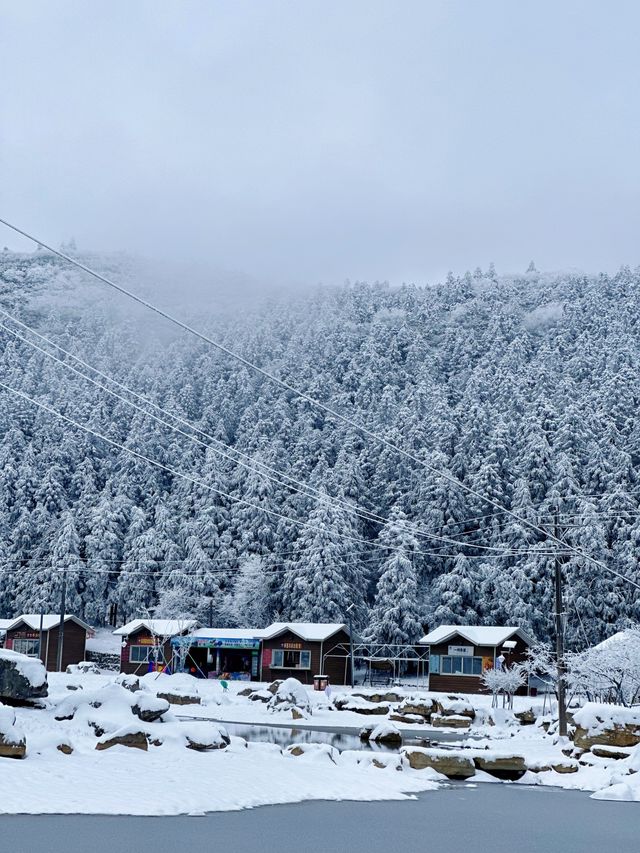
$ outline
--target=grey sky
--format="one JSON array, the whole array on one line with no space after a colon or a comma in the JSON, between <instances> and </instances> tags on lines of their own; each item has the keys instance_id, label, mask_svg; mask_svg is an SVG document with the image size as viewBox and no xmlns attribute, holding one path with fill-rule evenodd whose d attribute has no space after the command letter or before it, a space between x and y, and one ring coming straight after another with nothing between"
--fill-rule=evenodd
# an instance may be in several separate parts
<instances>
[{"instance_id":1,"label":"grey sky","mask_svg":"<svg viewBox=\"0 0 640 853\"><path fill-rule=\"evenodd\" d=\"M56 243L73 235L81 248L123 248L245 271L258 278L332 282L357 279L423 282L494 261L499 271L524 269L532 257L541 268L611 269L640 262L640 63L638 47L640 8L636 2L434 2L329 0L296 2L73 0L0 0L0 214ZM0 245L24 246L2 229Z\"/></svg>"}]
</instances>

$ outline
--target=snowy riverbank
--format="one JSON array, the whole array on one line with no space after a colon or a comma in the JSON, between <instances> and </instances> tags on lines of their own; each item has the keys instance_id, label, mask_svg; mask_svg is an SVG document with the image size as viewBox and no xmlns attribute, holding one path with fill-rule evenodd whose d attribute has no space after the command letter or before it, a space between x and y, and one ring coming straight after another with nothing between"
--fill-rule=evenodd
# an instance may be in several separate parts
<instances>
[{"instance_id":1,"label":"snowy riverbank","mask_svg":"<svg viewBox=\"0 0 640 853\"><path fill-rule=\"evenodd\" d=\"M154 693L171 691L198 695L200 704L172 705L161 721L153 722L148 750L117 745L99 752L95 728L101 721L120 726L119 709L106 705L88 713L96 693L114 682L115 674L50 675L49 695L45 709L16 709L17 724L27 738L27 757L23 760L0 760L1 813L63 813L161 815L228 810L313 799L342 800L401 799L448 784L448 779L430 768L414 769L399 751L336 750L326 744L304 744L292 751L271 743L252 742L232 736L227 748L201 752L185 747L187 733L194 737L193 726L215 728L212 723L184 721L183 716L245 723L295 725L290 712L275 712L262 702L237 695L247 683L232 683L226 693L218 683L185 676L145 675L140 681L150 709L156 701ZM523 756L529 770L519 779L519 784L550 785L596 792L595 797L631 800L640 798L639 774L629 774L640 762L637 748L622 760L591 755L579 761L564 754L568 745L547 733L541 725L518 725L510 713L498 711L490 725L490 697L471 696L476 718L465 734L463 748L451 750L472 759ZM326 695L306 690L311 711L298 725L347 729L356 733L366 724L385 722L389 715L361 715L352 710L337 711ZM402 729L427 738L436 731L428 725L402 725ZM497 781L493 776L476 769L472 781ZM55 719L75 704L82 708L70 719ZM517 697L515 711L531 705L531 700ZM73 751L67 755L57 748L62 742ZM452 741L461 733L451 729ZM570 768L560 773L553 766ZM345 691L335 690L332 700ZM446 739L447 729L437 732Z\"/></svg>"}]
</instances>

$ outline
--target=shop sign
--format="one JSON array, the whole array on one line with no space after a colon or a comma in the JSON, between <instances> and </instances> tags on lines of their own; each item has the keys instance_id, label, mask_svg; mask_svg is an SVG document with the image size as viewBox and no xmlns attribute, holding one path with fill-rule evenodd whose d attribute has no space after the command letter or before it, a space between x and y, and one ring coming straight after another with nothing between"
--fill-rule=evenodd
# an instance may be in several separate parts
<instances>
[{"instance_id":1,"label":"shop sign","mask_svg":"<svg viewBox=\"0 0 640 853\"><path fill-rule=\"evenodd\" d=\"M449 645L448 648L448 655L452 656L473 657L474 651L474 646L453 646Z\"/></svg>"},{"instance_id":2,"label":"shop sign","mask_svg":"<svg viewBox=\"0 0 640 853\"><path fill-rule=\"evenodd\" d=\"M186 641L188 645L200 648L239 649L246 649L248 650L259 649L260 645L260 640L241 638L208 638L204 637L192 638L187 637L183 638L174 638L171 645L183 645Z\"/></svg>"},{"instance_id":3,"label":"shop sign","mask_svg":"<svg viewBox=\"0 0 640 853\"><path fill-rule=\"evenodd\" d=\"M283 642L281 645L282 648L286 650L301 650L303 646L301 642Z\"/></svg>"}]
</instances>

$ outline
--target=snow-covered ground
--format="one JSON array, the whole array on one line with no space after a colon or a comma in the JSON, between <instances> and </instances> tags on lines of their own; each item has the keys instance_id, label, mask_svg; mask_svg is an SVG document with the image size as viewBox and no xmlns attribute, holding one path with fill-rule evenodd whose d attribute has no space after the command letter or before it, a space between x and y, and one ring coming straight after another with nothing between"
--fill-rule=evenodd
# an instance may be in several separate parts
<instances>
[{"instance_id":1,"label":"snow-covered ground","mask_svg":"<svg viewBox=\"0 0 640 853\"><path fill-rule=\"evenodd\" d=\"M307 689L311 712L301 721L293 721L291 711L274 711L261 702L238 696L247 683L231 683L225 692L218 682L197 680L187 675L145 675L141 680L146 694L145 707L155 710L155 692L181 692L200 695L201 704L173 705L160 722L141 723L118 698L118 689L111 689L113 704L106 702L94 714L89 700L115 680L115 674L51 675L47 710L16 709L17 725L27 737L27 757L22 760L0 759L0 813L31 813L175 814L246 808L259 805L317 799L396 800L449 783L447 779L431 769L413 770L397 752L338 751L325 744L302 744L295 755L275 744L252 742L232 737L228 748L202 752L185 748L186 737L216 730L210 722L186 722L183 717L310 727L332 727L357 733L365 725L385 724L387 715L364 716L351 710L335 711L330 702L349 689L335 688L331 697ZM629 769L640 769L640 747L629 750L629 758L613 760L589 755L587 766L563 755L562 748L568 746L537 725L519 726L508 712L498 711L494 724L489 725L490 697L468 696L477 712L471 731L465 732L464 755L484 757L522 755L528 767L546 767L563 763L575 766L576 772L528 771L519 783L556 786L593 791L598 797L640 801L640 773L629 775ZM114 726L125 728L149 731L161 744L145 751L122 746L96 751L96 741L108 738ZM399 728L429 737L435 730L431 726L398 724ZM73 719L55 720L62 707L82 706ZM90 726L91 721L106 721L111 727L101 739ZM517 697L515 711L531 705L533 700ZM497 781L480 770L472 781ZM74 750L66 755L57 748L62 742ZM534 701L538 713L542 703Z\"/></svg>"}]
</instances>

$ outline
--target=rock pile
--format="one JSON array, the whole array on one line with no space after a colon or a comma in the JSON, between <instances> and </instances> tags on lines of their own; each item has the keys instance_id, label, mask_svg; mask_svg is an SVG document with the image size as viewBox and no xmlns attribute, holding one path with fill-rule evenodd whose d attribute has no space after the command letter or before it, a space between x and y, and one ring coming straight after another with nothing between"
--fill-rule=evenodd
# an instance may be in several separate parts
<instances>
[{"instance_id":1,"label":"rock pile","mask_svg":"<svg viewBox=\"0 0 640 853\"><path fill-rule=\"evenodd\" d=\"M46 671L41 661L7 649L0 649L0 701L8 705L19 706L31 706L39 704L40 699L47 696L48 691Z\"/></svg>"}]
</instances>

